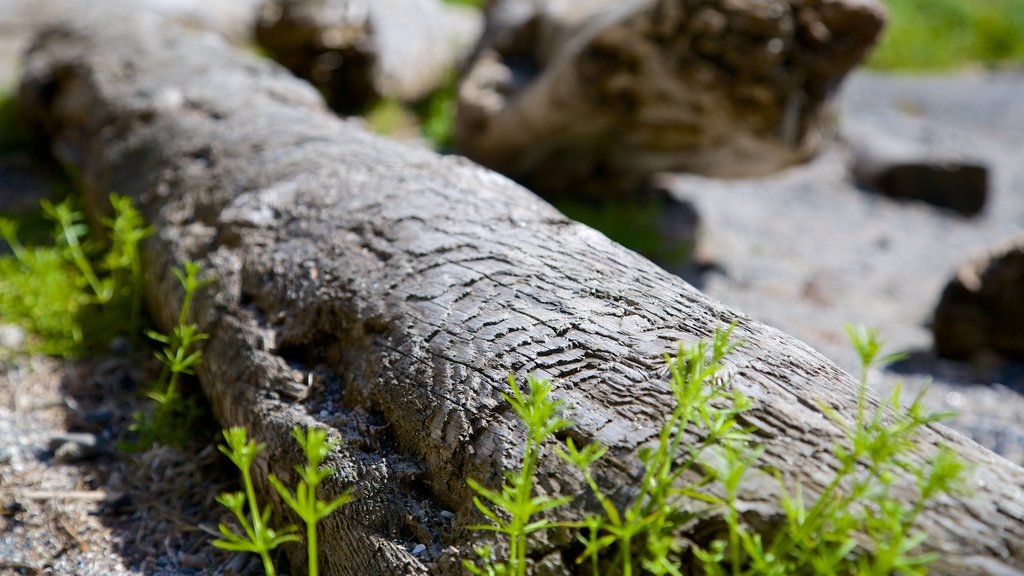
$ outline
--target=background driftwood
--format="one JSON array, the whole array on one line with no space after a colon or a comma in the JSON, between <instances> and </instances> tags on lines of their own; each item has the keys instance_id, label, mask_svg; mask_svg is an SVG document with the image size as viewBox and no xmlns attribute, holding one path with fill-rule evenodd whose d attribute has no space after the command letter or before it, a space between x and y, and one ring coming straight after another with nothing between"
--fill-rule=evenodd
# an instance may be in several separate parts
<instances>
[{"instance_id":1,"label":"background driftwood","mask_svg":"<svg viewBox=\"0 0 1024 576\"><path fill-rule=\"evenodd\" d=\"M463 6L446 4L439 0L270 0L264 4L256 35L258 42L279 61L299 76L310 80L325 90L330 104L336 110L348 113L364 110L382 97L408 102L421 100L442 85L478 38L483 25L482 17L476 10Z\"/></svg>"},{"instance_id":2,"label":"background driftwood","mask_svg":"<svg viewBox=\"0 0 1024 576\"><path fill-rule=\"evenodd\" d=\"M710 335L717 326L734 322L745 345L727 361L734 384L758 403L747 419L767 445L763 460L813 492L826 482L837 463L826 452L839 433L819 409L819 401L850 414L857 388L850 376L797 340L715 303L684 282L559 213L513 182L471 163L377 138L331 115L314 90L274 64L235 50L215 35L145 19L112 16L99 25L55 28L40 36L29 55L20 98L34 121L46 130L57 158L78 169L89 209L97 216L110 190L135 197L159 232L145 245L149 302L160 325L172 325L181 293L169 269L187 259L199 259L218 283L196 302L196 318L211 336L198 377L222 425L242 425L271 445L258 477L270 471L289 479L298 455L287 433L295 425L322 425L347 442L329 461L337 473L330 491L355 483L359 500L328 520L321 535L325 575L453 573L478 536L460 528L475 519L465 478L474 477L493 485L516 461L524 432L498 395L508 374L538 373L556 378L556 396L571 405L577 439L603 441L611 450L596 474L621 503L627 500L640 472L634 450L652 441L670 403L661 354ZM923 514L920 526L930 534L924 546L940 553L937 574L1014 574L1024 570L1024 471L942 426L928 429L919 442L921 459L946 441L974 467L971 496L941 499ZM762 522L778 514L775 480L755 475L740 495L746 518ZM553 457L541 466L539 488L551 494L581 492L580 480ZM569 570L555 537L534 556L556 574Z\"/></svg>"},{"instance_id":3,"label":"background driftwood","mask_svg":"<svg viewBox=\"0 0 1024 576\"><path fill-rule=\"evenodd\" d=\"M495 0L488 5L486 33L460 84L455 140L459 150L475 160L523 182L546 197L601 197L629 195L655 171L674 170L728 177L764 175L810 158L829 141L832 121L828 104L845 75L865 57L883 26L886 12L878 0L569 0L565 1Z\"/></svg>"}]
</instances>

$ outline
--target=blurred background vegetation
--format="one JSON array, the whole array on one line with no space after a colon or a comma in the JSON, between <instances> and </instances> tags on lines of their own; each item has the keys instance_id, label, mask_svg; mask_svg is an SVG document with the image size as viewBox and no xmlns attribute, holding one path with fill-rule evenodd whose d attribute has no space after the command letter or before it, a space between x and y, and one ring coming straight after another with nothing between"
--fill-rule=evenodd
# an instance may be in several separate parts
<instances>
[{"instance_id":1,"label":"blurred background vegetation","mask_svg":"<svg viewBox=\"0 0 1024 576\"><path fill-rule=\"evenodd\" d=\"M883 0L890 12L889 22L880 43L869 60L869 66L876 69L899 71L937 71L950 70L974 64L994 65L999 63L1020 64L1024 61L1024 0Z\"/></svg>"}]
</instances>

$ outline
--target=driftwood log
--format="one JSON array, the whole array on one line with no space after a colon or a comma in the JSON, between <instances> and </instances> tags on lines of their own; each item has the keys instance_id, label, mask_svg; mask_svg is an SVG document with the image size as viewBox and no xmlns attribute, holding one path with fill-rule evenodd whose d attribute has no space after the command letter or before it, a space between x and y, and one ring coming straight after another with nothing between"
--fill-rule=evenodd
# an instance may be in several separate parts
<instances>
[{"instance_id":1,"label":"driftwood log","mask_svg":"<svg viewBox=\"0 0 1024 576\"><path fill-rule=\"evenodd\" d=\"M813 493L827 481L837 464L827 451L839 434L818 403L850 414L858 389L850 376L800 342L710 300L687 284L587 227L572 222L514 182L472 163L378 138L331 115L316 91L275 64L236 50L214 34L120 16L93 27L55 27L39 36L28 56L20 97L28 115L49 134L56 157L76 168L92 215L102 213L108 191L131 195L158 230L145 246L148 299L159 325L173 325L182 294L169 269L188 259L200 260L216 283L195 301L196 319L211 336L198 377L221 425L241 425L270 445L256 477L271 471L288 480L300 455L287 434L293 426L323 426L345 443L328 461L335 472L328 493L355 484L358 500L326 520L322 530L323 574L340 575L458 573L480 535L463 528L476 521L466 477L497 486L504 470L514 467L523 442L523 428L499 396L509 373L550 375L577 425L572 434L580 441L599 440L611 448L596 474L620 504L627 501L640 475L637 448L651 443L671 404L661 355L733 321L744 346L727 360L732 382L758 404L747 420L766 444L763 461ZM970 496L942 498L920 517L926 548L940 553L937 574L1016 574L1024 570L1024 471L940 425L923 432L917 457L924 458L945 441L973 467ZM757 474L743 487L741 507L749 521L768 522L779 515L776 481ZM551 456L540 467L538 488L551 494L583 494L580 478ZM531 555L551 574L569 574L574 567L563 536L554 535ZM295 572L303 572L303 554L292 554ZM580 513L581 497L566 513Z\"/></svg>"},{"instance_id":2,"label":"driftwood log","mask_svg":"<svg viewBox=\"0 0 1024 576\"><path fill-rule=\"evenodd\" d=\"M884 11L878 0L496 0L489 5L486 34L460 85L455 142L465 155L520 181L545 196L615 196L630 193L655 171L680 170L715 176L738 177L767 174L811 157L828 138L830 122L827 103L843 78L867 54L884 22Z\"/></svg>"},{"instance_id":3,"label":"driftwood log","mask_svg":"<svg viewBox=\"0 0 1024 576\"><path fill-rule=\"evenodd\" d=\"M256 33L257 41L279 61L296 74L311 81L325 91L330 105L336 110L349 113L366 109L383 96L409 102L421 100L440 86L478 39L483 25L481 13L464 6L444 4L441 0L270 0L264 4Z\"/></svg>"}]
</instances>

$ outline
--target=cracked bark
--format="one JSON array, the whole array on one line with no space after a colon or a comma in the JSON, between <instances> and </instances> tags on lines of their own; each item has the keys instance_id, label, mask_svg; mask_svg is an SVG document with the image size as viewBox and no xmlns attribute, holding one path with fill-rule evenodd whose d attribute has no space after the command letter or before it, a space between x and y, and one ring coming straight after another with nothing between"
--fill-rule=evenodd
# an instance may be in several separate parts
<instances>
[{"instance_id":1,"label":"cracked bark","mask_svg":"<svg viewBox=\"0 0 1024 576\"><path fill-rule=\"evenodd\" d=\"M620 503L629 499L640 474L635 450L653 441L671 400L661 355L733 321L744 346L728 359L728 372L758 406L748 417L765 444L764 461L812 492L821 489L837 463L825 454L839 432L821 412L820 402L848 415L856 401L856 384L849 376L802 343L710 300L687 284L558 212L509 180L463 160L384 140L331 116L316 91L273 64L237 51L212 34L119 15L96 25L56 28L40 36L29 55L21 89L21 103L48 135L56 157L78 170L89 211L99 216L111 190L134 197L158 231L145 245L148 298L157 321L165 328L174 323L181 292L169 269L187 259L199 260L218 282L195 301L196 319L211 336L198 377L221 425L242 425L270 445L257 476L262 483L269 470L288 480L299 455L287 434L293 426L323 426L345 443L328 461L336 473L327 491L355 484L359 500L327 519L320 534L324 575L457 573L479 536L461 527L475 521L467 476L495 486L517 460L524 432L500 397L508 373L554 377L557 398L568 402L578 440L599 440L611 448L596 474ZM944 427L934 426L921 435L918 458L926 458L940 441L952 445L973 468L973 496L942 498L922 514L926 548L940 553L936 574L1013 574L1024 570L1024 471ZM750 519L768 520L779 515L775 480L756 474L742 490L742 508ZM551 494L583 492L580 479L555 458L543 460L537 487ZM558 553L571 543L555 533L537 551L556 574L573 569ZM295 572L303 571L302 554L292 554Z\"/></svg>"}]
</instances>

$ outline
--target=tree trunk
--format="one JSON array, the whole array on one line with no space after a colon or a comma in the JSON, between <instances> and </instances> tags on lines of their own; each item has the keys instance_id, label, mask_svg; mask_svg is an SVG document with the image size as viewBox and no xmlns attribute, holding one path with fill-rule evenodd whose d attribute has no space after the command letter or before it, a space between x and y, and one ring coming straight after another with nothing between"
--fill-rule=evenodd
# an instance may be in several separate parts
<instances>
[{"instance_id":1,"label":"tree trunk","mask_svg":"<svg viewBox=\"0 0 1024 576\"><path fill-rule=\"evenodd\" d=\"M198 377L222 426L244 426L269 445L257 478L271 471L288 481L300 456L288 434L293 426L323 426L345 443L328 461L335 472L328 493L355 484L358 500L324 521L321 546L324 575L457 573L481 535L463 527L478 522L466 477L496 487L521 454L523 427L499 395L509 374L553 377L556 397L568 403L578 441L599 440L611 449L595 472L620 505L634 492L640 472L636 449L653 442L671 404L662 355L734 321L743 346L726 361L735 386L754 399L757 408L745 418L767 447L762 460L811 493L822 489L838 463L825 455L840 433L819 408L823 402L848 415L856 403L857 385L847 374L800 342L710 300L684 282L584 226L574 223L510 180L468 162L378 138L331 115L315 90L274 64L233 49L215 35L144 19L111 16L100 26L62 27L41 34L29 55L20 95L25 108L50 137L55 155L78 172L92 216L103 212L109 190L134 197L158 231L145 245L148 297L156 319L165 330L174 323L182 293L170 270L187 259L199 260L216 283L195 301L196 320L210 336ZM941 554L935 571L947 574L1009 574L1024 571L1024 471L940 425L923 431L917 457L926 458L941 441L953 446L973 468L971 496L942 498L921 516L926 548ZM778 488L773 477L757 473L743 486L741 507L752 519L778 516ZM584 493L580 478L555 457L544 458L537 487L551 495ZM573 557L560 551L570 543L552 539L535 552L556 573L571 573ZM298 553L291 555L299 573L305 559Z\"/></svg>"}]
</instances>

